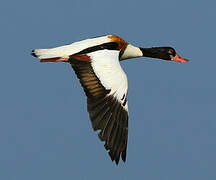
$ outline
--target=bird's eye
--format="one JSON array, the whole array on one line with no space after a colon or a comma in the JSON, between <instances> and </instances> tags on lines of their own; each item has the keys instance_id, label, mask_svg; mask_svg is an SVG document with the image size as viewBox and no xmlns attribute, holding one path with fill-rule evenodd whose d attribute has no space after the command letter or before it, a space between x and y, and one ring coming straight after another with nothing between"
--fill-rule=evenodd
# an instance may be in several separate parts
<instances>
[{"instance_id":1,"label":"bird's eye","mask_svg":"<svg viewBox=\"0 0 216 180\"><path fill-rule=\"evenodd\" d=\"M170 53L168 54L170 54L174 53L173 52L172 48L171 50L170 48L168 52Z\"/></svg>"},{"instance_id":2,"label":"bird's eye","mask_svg":"<svg viewBox=\"0 0 216 180\"><path fill-rule=\"evenodd\" d=\"M168 53L172 55L173 53L174 55L174 51L171 49L169 49Z\"/></svg>"}]
</instances>

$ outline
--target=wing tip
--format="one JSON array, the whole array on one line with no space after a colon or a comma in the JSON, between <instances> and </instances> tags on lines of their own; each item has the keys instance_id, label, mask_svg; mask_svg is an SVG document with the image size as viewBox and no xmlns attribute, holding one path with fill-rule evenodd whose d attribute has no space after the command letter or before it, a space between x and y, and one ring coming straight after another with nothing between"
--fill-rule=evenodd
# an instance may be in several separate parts
<instances>
[{"instance_id":1,"label":"wing tip","mask_svg":"<svg viewBox=\"0 0 216 180\"><path fill-rule=\"evenodd\" d=\"M122 160L125 164L126 162L126 149L117 155L114 153L113 152L111 149L108 153L113 163L114 160L116 162L114 163L118 166L119 165L120 155Z\"/></svg>"}]
</instances>

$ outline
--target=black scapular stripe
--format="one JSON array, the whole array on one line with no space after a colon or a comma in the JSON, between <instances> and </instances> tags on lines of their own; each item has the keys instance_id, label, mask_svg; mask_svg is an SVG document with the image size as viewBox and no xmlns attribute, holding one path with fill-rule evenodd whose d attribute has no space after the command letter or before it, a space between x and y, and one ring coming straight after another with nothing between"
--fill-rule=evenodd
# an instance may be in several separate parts
<instances>
[{"instance_id":1,"label":"black scapular stripe","mask_svg":"<svg viewBox=\"0 0 216 180\"><path fill-rule=\"evenodd\" d=\"M118 44L115 42L108 42L110 43L106 43L95 46L90 47L83 50L75 54L73 54L73 56L75 55L82 54L86 54L100 50L105 50L103 49L112 50L119 50Z\"/></svg>"}]
</instances>

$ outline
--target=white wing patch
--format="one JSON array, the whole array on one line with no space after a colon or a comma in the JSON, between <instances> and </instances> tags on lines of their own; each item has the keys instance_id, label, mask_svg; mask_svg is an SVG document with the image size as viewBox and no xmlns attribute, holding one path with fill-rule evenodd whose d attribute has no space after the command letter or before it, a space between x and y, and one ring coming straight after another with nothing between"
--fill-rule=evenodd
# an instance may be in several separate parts
<instances>
[{"instance_id":1,"label":"white wing patch","mask_svg":"<svg viewBox=\"0 0 216 180\"><path fill-rule=\"evenodd\" d=\"M127 97L128 83L126 74L125 73L121 67L119 61L119 51L115 50L102 50L94 52L87 54L87 55L91 57L91 64L94 71L96 75L101 82L101 84L108 90L112 90L109 94L117 98L119 102L123 105L123 106L128 112L128 106L127 101L125 105L124 102Z\"/></svg>"}]
</instances>

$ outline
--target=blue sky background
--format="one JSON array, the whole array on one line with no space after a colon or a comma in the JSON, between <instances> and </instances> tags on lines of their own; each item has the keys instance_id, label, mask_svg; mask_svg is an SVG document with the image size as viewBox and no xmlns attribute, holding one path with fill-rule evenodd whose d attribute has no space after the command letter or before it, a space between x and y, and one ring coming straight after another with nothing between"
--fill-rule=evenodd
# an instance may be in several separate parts
<instances>
[{"instance_id":1,"label":"blue sky background","mask_svg":"<svg viewBox=\"0 0 216 180\"><path fill-rule=\"evenodd\" d=\"M65 180L110 179L187 180L215 180L216 174L216 92L216 68L215 49L216 15L215 10L216 4L214 0L198 1L179 0L149 1L135 0L131 1L115 0L104 1L100 0L89 1L79 0L46 1L42 0L33 1L29 0L11 1L2 0L0 8L0 40L1 50L0 73L0 179L5 180ZM128 151L126 164L120 163L118 167L112 162L91 126L86 109L86 99L78 81L69 64L60 63L41 63L30 55L31 49L53 47L104 34L117 34L132 44L145 47L158 46L173 46L180 55L189 59L189 63L182 64L157 60L148 58L141 58L122 62L122 65L128 76L129 84L129 104L130 114Z\"/></svg>"}]
</instances>

